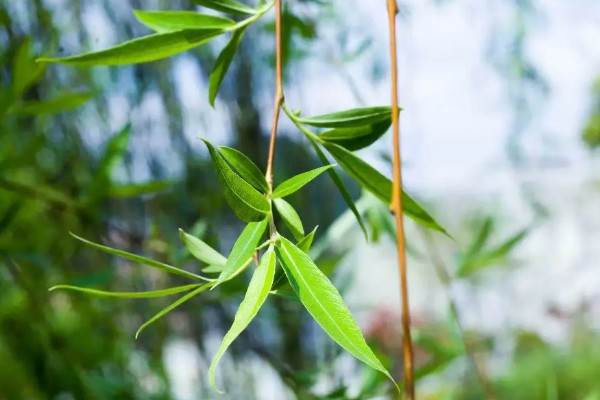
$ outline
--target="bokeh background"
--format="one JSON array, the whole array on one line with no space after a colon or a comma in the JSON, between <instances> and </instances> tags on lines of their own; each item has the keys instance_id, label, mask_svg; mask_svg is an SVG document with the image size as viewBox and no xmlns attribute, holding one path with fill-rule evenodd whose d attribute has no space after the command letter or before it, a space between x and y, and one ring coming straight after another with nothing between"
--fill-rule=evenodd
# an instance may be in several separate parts
<instances>
[{"instance_id":1,"label":"bokeh background","mask_svg":"<svg viewBox=\"0 0 600 400\"><path fill-rule=\"evenodd\" d=\"M295 302L274 295L220 365L219 382L228 392L219 396L208 387L207 367L242 298L247 277L192 299L134 339L136 328L168 303L169 299L117 300L46 291L53 284L67 283L109 290L150 290L178 283L178 279L101 253L74 240L67 232L199 271L179 241L178 227L194 233L227 254L242 225L227 208L200 137L239 148L264 168L273 89L273 13L249 29L213 109L208 103L207 78L223 39L163 61L124 67L82 69L33 63L36 55L65 55L101 49L150 32L133 18L132 9L199 10L185 0L0 0L0 399L260 399L393 399L388 381L361 366L334 344ZM420 399L489 399L532 400L600 400L600 152L600 2L593 0L401 0L399 30L403 152L406 187L455 236L455 242L408 223L411 291ZM286 0L284 19L286 103L309 114L389 103L386 9L384 0ZM369 224L371 240L367 244L332 183L324 176L290 199L309 227L319 226L313 255L340 289L372 345L400 378L399 299L392 224L388 211L346 179ZM276 159L276 181L319 164L303 137L283 117ZM388 175L391 137L387 135L362 155Z\"/></svg>"}]
</instances>

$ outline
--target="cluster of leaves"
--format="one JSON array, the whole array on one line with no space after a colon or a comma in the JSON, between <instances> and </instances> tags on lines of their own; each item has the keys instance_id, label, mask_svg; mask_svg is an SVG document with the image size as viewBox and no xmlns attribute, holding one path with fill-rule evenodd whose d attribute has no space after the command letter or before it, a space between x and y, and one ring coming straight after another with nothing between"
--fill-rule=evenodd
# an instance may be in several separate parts
<instances>
[{"instance_id":1,"label":"cluster of leaves","mask_svg":"<svg viewBox=\"0 0 600 400\"><path fill-rule=\"evenodd\" d=\"M202 292L230 281L246 270L254 261L257 265L231 327L213 359L209 372L211 385L215 387L216 366L228 347L250 323L270 294L292 293L333 340L359 360L393 380L386 368L367 344L359 328L338 291L309 255L316 228L307 235L298 212L284 198L295 193L324 172L329 174L366 236L367 232L362 217L346 187L325 153L329 153L346 173L388 207L391 201L392 182L354 153L377 141L388 129L391 123L391 108L386 106L354 109L305 118L282 104L283 110L309 141L324 166L299 174L272 188L259 168L244 154L232 148L222 146L217 148L205 140L214 168L223 187L224 197L236 216L247 224L226 257L198 238L181 230L180 237L190 253L208 266L202 270L208 277L138 255L98 244L73 235L86 244L108 253L192 280L190 284L148 292L111 292L66 285L55 286L50 290L67 289L94 295L128 298L151 298L186 293L142 325L136 334L183 303ZM274 5L270 3L254 9L233 0L192 0L196 4L226 13L246 15L246 19L236 22L228 18L186 11L136 11L135 17L157 33L127 42L109 49L63 58L43 58L39 60L78 66L117 65L147 62L161 59L206 43L218 36L230 32L231 38L217 59L210 76L209 99L213 104L247 26L256 21ZM424 227L448 234L412 197L403 192L404 213ZM292 235L288 237L276 224L275 211ZM319 129L313 132L308 127Z\"/></svg>"}]
</instances>

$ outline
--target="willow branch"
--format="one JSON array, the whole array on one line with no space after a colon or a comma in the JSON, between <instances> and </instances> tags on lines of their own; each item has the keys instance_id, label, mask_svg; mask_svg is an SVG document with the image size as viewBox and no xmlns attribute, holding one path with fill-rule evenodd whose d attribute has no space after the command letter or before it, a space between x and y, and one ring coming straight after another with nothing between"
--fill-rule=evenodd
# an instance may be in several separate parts
<instances>
[{"instance_id":1,"label":"willow branch","mask_svg":"<svg viewBox=\"0 0 600 400\"><path fill-rule=\"evenodd\" d=\"M402 200L402 183L400 141L398 95L398 76L396 30L396 16L398 12L396 0L388 0L387 4L389 24L391 68L393 147L393 186L392 201L390 206L395 218L397 234L397 242L400 288L402 312L403 351L404 387L405 399L414 400L415 396L414 381L414 359L411 334L411 320L408 296L407 265Z\"/></svg>"}]
</instances>

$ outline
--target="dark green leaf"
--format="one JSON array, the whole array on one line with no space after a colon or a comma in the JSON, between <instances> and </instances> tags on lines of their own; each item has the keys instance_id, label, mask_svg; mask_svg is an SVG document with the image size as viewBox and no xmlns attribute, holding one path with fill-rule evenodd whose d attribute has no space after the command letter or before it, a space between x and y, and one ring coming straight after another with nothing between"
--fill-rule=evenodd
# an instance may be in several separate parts
<instances>
[{"instance_id":1,"label":"dark green leaf","mask_svg":"<svg viewBox=\"0 0 600 400\"><path fill-rule=\"evenodd\" d=\"M217 285L219 284L235 274L237 270L241 268L254 253L268 225L268 221L266 218L264 221L249 223L238 238L235 243L228 258L224 268L218 279Z\"/></svg>"},{"instance_id":2,"label":"dark green leaf","mask_svg":"<svg viewBox=\"0 0 600 400\"><path fill-rule=\"evenodd\" d=\"M223 267L228 260L222 255L200 239L185 232L181 229L179 229L180 237L188 250L193 256L199 260L211 265Z\"/></svg>"},{"instance_id":3,"label":"dark green leaf","mask_svg":"<svg viewBox=\"0 0 600 400\"><path fill-rule=\"evenodd\" d=\"M219 150L223 156L233 167L239 174L243 178L257 189L266 193L269 191L269 187L263 174L259 168L244 154L236 149L224 146L219 146Z\"/></svg>"},{"instance_id":4,"label":"dark green leaf","mask_svg":"<svg viewBox=\"0 0 600 400\"><path fill-rule=\"evenodd\" d=\"M19 48L15 57L13 67L13 78L12 85L13 95L15 99L19 99L40 76L44 70L44 66L39 64L35 63L30 53L31 49L31 39L25 39Z\"/></svg>"},{"instance_id":5,"label":"dark green leaf","mask_svg":"<svg viewBox=\"0 0 600 400\"><path fill-rule=\"evenodd\" d=\"M297 243L297 247L300 249L304 252L308 254L309 251L311 247L316 232L318 228L318 226L316 226L310 233L303 238Z\"/></svg>"},{"instance_id":6,"label":"dark green leaf","mask_svg":"<svg viewBox=\"0 0 600 400\"><path fill-rule=\"evenodd\" d=\"M299 174L287 180L282 183L274 190L273 195L274 198L280 198L285 197L297 191L317 177L322 173L327 170L334 167L334 165L325 165L325 166L317 168L316 169Z\"/></svg>"},{"instance_id":7,"label":"dark green leaf","mask_svg":"<svg viewBox=\"0 0 600 400\"><path fill-rule=\"evenodd\" d=\"M348 110L334 113L311 117L301 118L297 118L297 121L311 126L329 128L352 128L374 124L391 119L391 108L387 106L378 106L380 107L361 108Z\"/></svg>"},{"instance_id":8,"label":"dark green leaf","mask_svg":"<svg viewBox=\"0 0 600 400\"><path fill-rule=\"evenodd\" d=\"M104 291L88 288L79 287L67 285L57 285L50 288L49 291L60 290L71 290L97 296L101 296L123 298L148 298L163 297L187 291L198 288L201 284L193 284L154 291L142 292L112 292Z\"/></svg>"},{"instance_id":9,"label":"dark green leaf","mask_svg":"<svg viewBox=\"0 0 600 400\"><path fill-rule=\"evenodd\" d=\"M222 157L209 142L203 139L209 151L218 175L224 187L224 194L228 203L238 217L246 222L254 222L263 220L270 211L270 205L266 198L232 170Z\"/></svg>"},{"instance_id":10,"label":"dark green leaf","mask_svg":"<svg viewBox=\"0 0 600 400\"><path fill-rule=\"evenodd\" d=\"M209 78L209 101L212 107L213 106L220 87L234 57L245 32L245 29L241 28L233 32L231 38L219 55L214 65Z\"/></svg>"},{"instance_id":11,"label":"dark green leaf","mask_svg":"<svg viewBox=\"0 0 600 400\"><path fill-rule=\"evenodd\" d=\"M164 33L188 29L215 29L231 27L236 23L233 20L217 16L202 14L190 11L144 11L134 10L135 16L140 22L158 33Z\"/></svg>"},{"instance_id":12,"label":"dark green leaf","mask_svg":"<svg viewBox=\"0 0 600 400\"><path fill-rule=\"evenodd\" d=\"M304 230L302 222L297 212L289 203L282 199L277 198L273 200L276 208L284 221L296 239L299 240L304 236Z\"/></svg>"},{"instance_id":13,"label":"dark green leaf","mask_svg":"<svg viewBox=\"0 0 600 400\"><path fill-rule=\"evenodd\" d=\"M274 251L272 244L263 256L253 275L244 298L239 307L236 313L233 324L225 336L211 363L209 370L209 380L212 387L218 391L215 384L215 376L218 363L228 348L233 342L247 327L257 314L267 297L272 286L275 273L276 257Z\"/></svg>"},{"instance_id":14,"label":"dark green leaf","mask_svg":"<svg viewBox=\"0 0 600 400\"><path fill-rule=\"evenodd\" d=\"M227 13L236 14L250 14L248 15L256 14L257 10L251 8L245 5L234 0L189 0L198 5L199 5L219 11Z\"/></svg>"},{"instance_id":15,"label":"dark green leaf","mask_svg":"<svg viewBox=\"0 0 600 400\"><path fill-rule=\"evenodd\" d=\"M307 310L332 339L362 362L386 375L391 380L395 382L389 373L367 344L359 328L336 288L314 263L309 256L288 240L282 237L277 245L277 256L294 290Z\"/></svg>"},{"instance_id":16,"label":"dark green leaf","mask_svg":"<svg viewBox=\"0 0 600 400\"><path fill-rule=\"evenodd\" d=\"M82 92L80 93L72 93L64 94L48 100L42 101L30 101L21 103L10 110L13 112L22 115L31 115L54 114L73 109L82 105L88 101L92 96L92 92Z\"/></svg>"},{"instance_id":17,"label":"dark green leaf","mask_svg":"<svg viewBox=\"0 0 600 400\"><path fill-rule=\"evenodd\" d=\"M58 63L80 66L109 65L121 65L148 62L165 58L201 45L220 35L226 31L222 29L203 30L197 29L188 29L171 32L151 35L129 41L121 44L109 49L73 56L61 58L41 58L37 61L43 62Z\"/></svg>"},{"instance_id":18,"label":"dark green leaf","mask_svg":"<svg viewBox=\"0 0 600 400\"><path fill-rule=\"evenodd\" d=\"M339 128L327 131L319 135L319 138L328 142L337 144L351 151L355 151L369 146L382 136L389 128L391 124L391 118L372 125L360 126L349 128Z\"/></svg>"}]
</instances>

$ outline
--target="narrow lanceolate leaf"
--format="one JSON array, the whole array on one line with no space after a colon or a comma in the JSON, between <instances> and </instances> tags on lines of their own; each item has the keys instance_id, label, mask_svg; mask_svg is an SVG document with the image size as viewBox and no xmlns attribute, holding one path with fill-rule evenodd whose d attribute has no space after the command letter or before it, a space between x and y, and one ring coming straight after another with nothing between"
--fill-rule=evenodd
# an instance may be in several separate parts
<instances>
[{"instance_id":1,"label":"narrow lanceolate leaf","mask_svg":"<svg viewBox=\"0 0 600 400\"><path fill-rule=\"evenodd\" d=\"M220 179L224 186L224 194L228 203L238 217L246 222L254 222L263 220L270 210L270 205L266 198L251 185L235 173L222 157L209 142L203 139L212 157L215 168Z\"/></svg>"},{"instance_id":2,"label":"narrow lanceolate leaf","mask_svg":"<svg viewBox=\"0 0 600 400\"><path fill-rule=\"evenodd\" d=\"M335 166L330 164L319 168L299 174L287 180L282 183L274 190L273 195L274 198L280 198L285 197L295 192L303 187L317 177L322 173L327 170Z\"/></svg>"},{"instance_id":3,"label":"narrow lanceolate leaf","mask_svg":"<svg viewBox=\"0 0 600 400\"><path fill-rule=\"evenodd\" d=\"M82 92L80 93L72 93L64 94L48 100L42 101L34 101L24 102L11 109L11 112L22 115L31 115L54 114L73 109L82 105L88 101L92 96L92 92Z\"/></svg>"},{"instance_id":4,"label":"narrow lanceolate leaf","mask_svg":"<svg viewBox=\"0 0 600 400\"><path fill-rule=\"evenodd\" d=\"M210 265L202 269L202 272L207 273L221 273L223 270L223 266L219 265Z\"/></svg>"},{"instance_id":5,"label":"narrow lanceolate leaf","mask_svg":"<svg viewBox=\"0 0 600 400\"><path fill-rule=\"evenodd\" d=\"M264 221L249 223L243 231L236 241L228 258L224 268L218 279L217 284L221 283L229 278L251 258L257 247L265 231L269 221L266 218Z\"/></svg>"},{"instance_id":6,"label":"narrow lanceolate leaf","mask_svg":"<svg viewBox=\"0 0 600 400\"><path fill-rule=\"evenodd\" d=\"M269 192L269 188L264 175L256 164L255 164L244 154L236 149L224 146L219 146L219 150L227 162L229 162L242 178L243 178L257 189L265 193Z\"/></svg>"},{"instance_id":7,"label":"narrow lanceolate leaf","mask_svg":"<svg viewBox=\"0 0 600 400\"><path fill-rule=\"evenodd\" d=\"M365 126L374 124L391 119L391 108L387 106L378 106L380 107L361 108L353 109L334 113L311 117L297 118L297 121L311 126L329 128L353 128L359 126Z\"/></svg>"},{"instance_id":8,"label":"narrow lanceolate leaf","mask_svg":"<svg viewBox=\"0 0 600 400\"><path fill-rule=\"evenodd\" d=\"M318 226L316 226L310 233L303 238L297 243L297 247L305 253L309 254L308 253L310 249L314 239L315 234L318 228Z\"/></svg>"},{"instance_id":9,"label":"narrow lanceolate leaf","mask_svg":"<svg viewBox=\"0 0 600 400\"><path fill-rule=\"evenodd\" d=\"M382 135L386 133L391 124L391 118L372 125L359 126L348 128L339 128L326 131L320 134L319 138L328 142L337 144L351 151L362 149L367 147L379 139Z\"/></svg>"},{"instance_id":10,"label":"narrow lanceolate leaf","mask_svg":"<svg viewBox=\"0 0 600 400\"><path fill-rule=\"evenodd\" d=\"M234 31L228 43L223 49L216 60L209 78L209 103L213 106L218 93L219 89L235 55L244 34L245 30L244 28Z\"/></svg>"},{"instance_id":11,"label":"narrow lanceolate leaf","mask_svg":"<svg viewBox=\"0 0 600 400\"><path fill-rule=\"evenodd\" d=\"M124 185L114 185L108 188L106 195L111 198L127 198L160 192L172 186L172 181L154 181L150 182Z\"/></svg>"},{"instance_id":12,"label":"narrow lanceolate leaf","mask_svg":"<svg viewBox=\"0 0 600 400\"><path fill-rule=\"evenodd\" d=\"M236 22L230 19L212 15L202 14L190 11L143 11L135 10L134 13L136 18L143 24L158 33L164 33L187 29L215 29L226 28L234 25Z\"/></svg>"},{"instance_id":13,"label":"narrow lanceolate leaf","mask_svg":"<svg viewBox=\"0 0 600 400\"><path fill-rule=\"evenodd\" d=\"M161 318L177 307L198 294L212 286L214 286L212 282L201 285L201 286L191 292L181 297L160 311L156 314L149 320L142 325L136 332L135 337L137 339L142 331L147 327Z\"/></svg>"},{"instance_id":14,"label":"narrow lanceolate leaf","mask_svg":"<svg viewBox=\"0 0 600 400\"><path fill-rule=\"evenodd\" d=\"M273 283L275 272L276 258L272 244L263 256L253 275L244 298L237 311L232 326L225 336L211 363L209 370L209 378L211 386L218 391L215 384L215 376L218 363L228 348L233 342L247 327L257 314L267 297Z\"/></svg>"},{"instance_id":15,"label":"narrow lanceolate leaf","mask_svg":"<svg viewBox=\"0 0 600 400\"><path fill-rule=\"evenodd\" d=\"M165 58L190 49L205 43L225 32L223 29L187 29L167 33L163 33L151 35L129 41L108 49L99 51L86 53L79 55L61 58L41 58L37 61L44 62L59 63L80 66L109 65L119 65L140 63L152 61Z\"/></svg>"},{"instance_id":16,"label":"narrow lanceolate leaf","mask_svg":"<svg viewBox=\"0 0 600 400\"><path fill-rule=\"evenodd\" d=\"M291 284L303 305L330 337L346 350L370 367L383 373L393 381L392 377L367 344L358 326L339 293L327 277L323 274L306 253L301 250L288 240L282 237L277 246L277 256Z\"/></svg>"},{"instance_id":17,"label":"narrow lanceolate leaf","mask_svg":"<svg viewBox=\"0 0 600 400\"><path fill-rule=\"evenodd\" d=\"M108 253L114 255L139 263L176 275L195 280L206 280L206 278L161 262L154 260L135 254L112 248L92 242L71 233L72 236L77 239L86 244Z\"/></svg>"},{"instance_id":18,"label":"narrow lanceolate leaf","mask_svg":"<svg viewBox=\"0 0 600 400\"><path fill-rule=\"evenodd\" d=\"M276 197L273 201L277 210L281 216L285 223L292 233L297 240L303 239L304 234L304 230L302 222L297 212L288 202L284 200Z\"/></svg>"},{"instance_id":19,"label":"narrow lanceolate leaf","mask_svg":"<svg viewBox=\"0 0 600 400\"><path fill-rule=\"evenodd\" d=\"M226 13L237 14L247 14L249 15L256 14L258 11L234 0L191 0L192 3L216 10L221 11Z\"/></svg>"},{"instance_id":20,"label":"narrow lanceolate leaf","mask_svg":"<svg viewBox=\"0 0 600 400\"><path fill-rule=\"evenodd\" d=\"M195 258L208 264L222 267L226 264L227 260L224 256L203 241L196 237L185 232L181 229L179 229L180 237L187 249Z\"/></svg>"},{"instance_id":21,"label":"narrow lanceolate leaf","mask_svg":"<svg viewBox=\"0 0 600 400\"><path fill-rule=\"evenodd\" d=\"M386 204L389 205L391 201L392 189L392 182L374 168L351 152L340 146L332 143L324 143L326 148L344 170L362 186ZM450 236L443 227L412 198L403 191L402 195L403 211L406 215L424 227L438 231Z\"/></svg>"},{"instance_id":22,"label":"narrow lanceolate leaf","mask_svg":"<svg viewBox=\"0 0 600 400\"><path fill-rule=\"evenodd\" d=\"M104 291L88 288L65 285L57 285L50 288L49 291L60 290L70 290L92 295L121 298L134 298L132 299L163 297L188 291L200 287L200 284L192 284L188 285L182 286L159 290L143 292L114 292Z\"/></svg>"}]
</instances>

